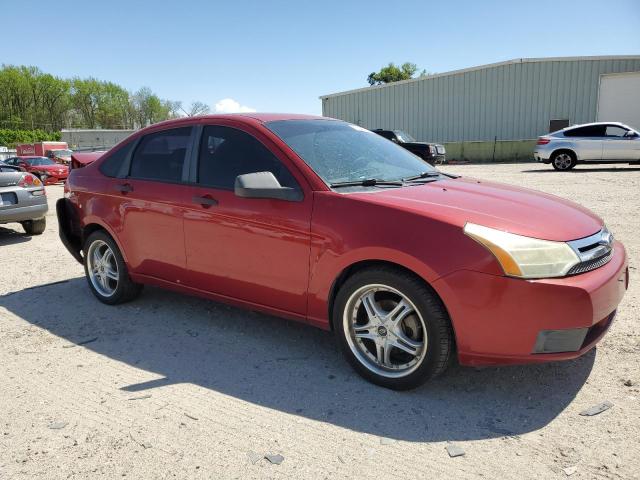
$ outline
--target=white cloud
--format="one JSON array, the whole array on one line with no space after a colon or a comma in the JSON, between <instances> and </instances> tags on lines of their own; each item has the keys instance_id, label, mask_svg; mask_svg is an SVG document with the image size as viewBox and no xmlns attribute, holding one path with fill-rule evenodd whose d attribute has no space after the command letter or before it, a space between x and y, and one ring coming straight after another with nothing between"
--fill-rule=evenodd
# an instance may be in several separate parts
<instances>
[{"instance_id":1,"label":"white cloud","mask_svg":"<svg viewBox=\"0 0 640 480\"><path fill-rule=\"evenodd\" d=\"M225 98L217 102L214 107L216 113L237 113L256 112L256 110L250 107L242 105L238 102L233 99L229 98Z\"/></svg>"}]
</instances>

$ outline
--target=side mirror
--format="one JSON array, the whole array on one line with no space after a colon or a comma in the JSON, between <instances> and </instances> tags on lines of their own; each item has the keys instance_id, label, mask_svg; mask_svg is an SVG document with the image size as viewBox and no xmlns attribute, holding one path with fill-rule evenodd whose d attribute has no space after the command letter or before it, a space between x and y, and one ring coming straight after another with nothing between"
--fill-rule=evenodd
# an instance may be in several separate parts
<instances>
[{"instance_id":1,"label":"side mirror","mask_svg":"<svg viewBox=\"0 0 640 480\"><path fill-rule=\"evenodd\" d=\"M301 201L303 198L302 192L297 189L281 186L275 176L270 172L256 172L237 176L235 182L234 192L236 196L246 198L278 199L288 201Z\"/></svg>"},{"instance_id":2,"label":"side mirror","mask_svg":"<svg viewBox=\"0 0 640 480\"><path fill-rule=\"evenodd\" d=\"M634 138L636 138L640 135L637 132L633 131L628 131L625 135L625 137L633 139Z\"/></svg>"}]
</instances>

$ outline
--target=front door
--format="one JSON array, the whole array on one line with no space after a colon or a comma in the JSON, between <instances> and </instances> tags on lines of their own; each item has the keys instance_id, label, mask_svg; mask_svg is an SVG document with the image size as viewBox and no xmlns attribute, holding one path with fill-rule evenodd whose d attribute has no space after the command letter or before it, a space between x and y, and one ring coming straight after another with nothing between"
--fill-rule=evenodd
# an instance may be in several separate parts
<instances>
[{"instance_id":1,"label":"front door","mask_svg":"<svg viewBox=\"0 0 640 480\"><path fill-rule=\"evenodd\" d=\"M617 125L607 125L604 139L603 140L603 152L602 161L609 161L622 160L629 161L635 161L640 160L640 142L637 137L626 136L630 131Z\"/></svg>"},{"instance_id":2,"label":"front door","mask_svg":"<svg viewBox=\"0 0 640 480\"><path fill-rule=\"evenodd\" d=\"M285 164L283 155L265 138L228 126L207 125L203 128L198 155L197 176L189 194L191 203L185 214L185 238L189 285L202 290L260 305L298 314L305 314L310 252L310 229L312 193L301 188L305 178L296 178ZM283 186L302 189L305 197L300 201L241 198L234 194L235 179L240 174L271 171Z\"/></svg>"}]
</instances>

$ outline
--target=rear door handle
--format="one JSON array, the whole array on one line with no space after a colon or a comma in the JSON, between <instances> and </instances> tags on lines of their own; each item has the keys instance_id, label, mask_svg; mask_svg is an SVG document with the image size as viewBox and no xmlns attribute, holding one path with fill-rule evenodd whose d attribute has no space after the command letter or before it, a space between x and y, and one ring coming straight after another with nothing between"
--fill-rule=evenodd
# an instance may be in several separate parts
<instances>
[{"instance_id":1,"label":"rear door handle","mask_svg":"<svg viewBox=\"0 0 640 480\"><path fill-rule=\"evenodd\" d=\"M194 196L192 199L193 203L199 204L203 206L204 208L208 208L212 206L216 206L218 203L218 201L212 197L208 195L203 195L205 196Z\"/></svg>"},{"instance_id":2,"label":"rear door handle","mask_svg":"<svg viewBox=\"0 0 640 480\"><path fill-rule=\"evenodd\" d=\"M120 184L116 185L115 189L120 192L123 193L133 192L133 187L132 185L128 183L123 183L125 184Z\"/></svg>"}]
</instances>

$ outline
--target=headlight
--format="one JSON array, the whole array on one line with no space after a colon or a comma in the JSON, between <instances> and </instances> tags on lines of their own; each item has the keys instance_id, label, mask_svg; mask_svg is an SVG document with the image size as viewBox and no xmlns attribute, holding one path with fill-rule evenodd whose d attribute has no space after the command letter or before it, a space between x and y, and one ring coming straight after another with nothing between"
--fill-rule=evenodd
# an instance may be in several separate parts
<instances>
[{"instance_id":1,"label":"headlight","mask_svg":"<svg viewBox=\"0 0 640 480\"><path fill-rule=\"evenodd\" d=\"M541 278L562 277L574 266L581 261L574 251L567 243L543 240L517 235L471 223L467 223L464 228L465 234L477 241L488 249L497 259L506 275L523 278Z\"/></svg>"}]
</instances>

